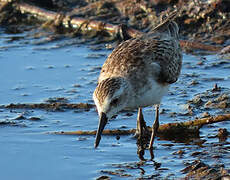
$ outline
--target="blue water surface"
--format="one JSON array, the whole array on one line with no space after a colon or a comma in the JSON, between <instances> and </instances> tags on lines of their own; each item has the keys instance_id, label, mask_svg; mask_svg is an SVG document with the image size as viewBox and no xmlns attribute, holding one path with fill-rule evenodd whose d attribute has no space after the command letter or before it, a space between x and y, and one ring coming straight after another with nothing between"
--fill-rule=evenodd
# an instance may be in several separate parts
<instances>
[{"instance_id":1,"label":"blue water surface","mask_svg":"<svg viewBox=\"0 0 230 180\"><path fill-rule=\"evenodd\" d=\"M97 129L98 118L94 107L88 111L78 111L70 110L63 112L56 112L34 109L0 109L0 122L7 122L16 121L16 125L10 124L0 126L0 170L1 168L0 179L12 180L17 179L32 179L36 180L63 179L73 180L78 179L95 179L103 175L109 176L117 179L125 178L120 175L112 175L105 172L120 170L121 174L128 174L127 179L151 177L166 178L177 178L185 176L181 171L185 166L185 162L191 162L198 157L190 155L195 151L205 151L212 154L202 157L207 164L213 164L216 159L211 157L215 155L221 155L217 163L224 163L226 168L230 167L228 160L230 156L229 149L222 153L223 149L216 147L211 147L212 143L219 143L218 138L207 139L208 135L217 133L219 127L230 127L227 121L208 128L202 128L199 141L206 140L202 148L195 143L188 144L156 139L155 144L155 161L146 161L141 169L137 165L140 161L136 153L137 151L136 141L131 135L123 136L118 140L113 136L103 136L99 149L93 149L94 136L55 135L49 132L59 131L92 130ZM42 43L47 37L36 39L28 32L17 34L7 34L1 28L0 43L0 70L1 74L0 83L0 105L6 105L12 103L43 103L49 99L64 97L70 103L93 103L92 94L96 85L101 66L111 51L105 48L105 44L90 45L89 43L82 43L79 38L64 38L54 41ZM227 62L224 66L214 64L219 61L217 55L209 55L201 56L184 54L183 70L180 78L177 83L173 84L168 95L164 97L161 108L167 110L165 114L161 114L160 119L161 124L165 123L195 119L194 115L190 117L184 116L179 118L172 116L172 112L183 112L185 103L197 94L211 88L216 83L221 86L229 87L230 76ZM136 110L130 116L126 116L126 112L121 113L107 125L108 129L121 128L125 129L136 128ZM144 108L144 115L148 125L153 122L154 114L153 107ZM186 153L182 156L174 154L180 149ZM14 120L22 114L26 119ZM199 83L195 86L190 85L193 80ZM160 169L155 167L156 162L161 164ZM31 117L37 117L41 120L30 120ZM204 66L196 65L203 60ZM146 150L146 159L151 158ZM230 146L226 143L226 147Z\"/></svg>"}]
</instances>

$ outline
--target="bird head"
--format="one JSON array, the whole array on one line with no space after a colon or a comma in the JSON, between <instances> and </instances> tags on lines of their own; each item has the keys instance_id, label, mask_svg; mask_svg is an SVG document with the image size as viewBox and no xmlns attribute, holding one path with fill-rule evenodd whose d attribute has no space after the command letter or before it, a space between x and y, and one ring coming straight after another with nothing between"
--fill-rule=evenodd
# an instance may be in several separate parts
<instances>
[{"instance_id":1,"label":"bird head","mask_svg":"<svg viewBox=\"0 0 230 180\"><path fill-rule=\"evenodd\" d=\"M130 91L129 90L129 86L127 82L124 78L116 77L112 77L114 78L108 78L100 82L96 88L93 95L93 98L96 105L99 117L99 122L95 143L95 148L99 145L101 137L102 131L103 133L104 128L108 121L110 119L120 111L126 107L128 102L128 98L127 97Z\"/></svg>"}]
</instances>

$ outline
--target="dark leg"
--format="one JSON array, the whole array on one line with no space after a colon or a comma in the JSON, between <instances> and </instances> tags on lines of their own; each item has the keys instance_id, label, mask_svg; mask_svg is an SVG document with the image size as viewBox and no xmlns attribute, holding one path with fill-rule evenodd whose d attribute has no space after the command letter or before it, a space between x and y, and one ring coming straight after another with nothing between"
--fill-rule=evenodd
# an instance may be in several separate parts
<instances>
[{"instance_id":1,"label":"dark leg","mask_svg":"<svg viewBox=\"0 0 230 180\"><path fill-rule=\"evenodd\" d=\"M144 120L143 117L142 109L141 106L138 110L137 121L136 136L138 137L139 134L139 137L143 135L142 125Z\"/></svg>"},{"instance_id":2,"label":"dark leg","mask_svg":"<svg viewBox=\"0 0 230 180\"><path fill-rule=\"evenodd\" d=\"M144 151L146 148L147 143L148 145L149 137L149 132L147 126L146 128L146 123L145 123L142 111L142 110L141 106L138 110L137 123L136 138L137 136L137 147L138 147L137 151L138 157L139 155L140 160L145 160L144 157L144 153L145 153Z\"/></svg>"},{"instance_id":3,"label":"dark leg","mask_svg":"<svg viewBox=\"0 0 230 180\"><path fill-rule=\"evenodd\" d=\"M152 127L152 132L150 141L149 146L150 153L151 155L152 160L153 158L153 145L154 139L157 133L157 131L159 127L159 105L156 105L155 108L155 120Z\"/></svg>"},{"instance_id":4,"label":"dark leg","mask_svg":"<svg viewBox=\"0 0 230 180\"><path fill-rule=\"evenodd\" d=\"M141 106L138 110L137 123L137 127L136 131L135 136L140 138L141 139L148 137L149 134L148 127L147 127L145 122L144 119L142 111L142 110Z\"/></svg>"},{"instance_id":5,"label":"dark leg","mask_svg":"<svg viewBox=\"0 0 230 180\"><path fill-rule=\"evenodd\" d=\"M142 121L144 120L143 117L142 108L140 108L138 109L137 122L137 126L135 135L137 138L137 153L141 161L142 160L143 162L144 158L144 149L142 141L143 132L142 125L143 124Z\"/></svg>"}]
</instances>

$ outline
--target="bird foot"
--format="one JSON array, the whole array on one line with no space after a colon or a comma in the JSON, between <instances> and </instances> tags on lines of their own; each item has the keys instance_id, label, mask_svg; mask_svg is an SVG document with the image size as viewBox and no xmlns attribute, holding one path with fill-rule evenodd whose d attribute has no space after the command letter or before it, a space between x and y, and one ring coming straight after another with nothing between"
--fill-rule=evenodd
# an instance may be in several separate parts
<instances>
[{"instance_id":1,"label":"bird foot","mask_svg":"<svg viewBox=\"0 0 230 180\"><path fill-rule=\"evenodd\" d=\"M151 160L155 159L154 158L154 154L153 147L150 147L149 149Z\"/></svg>"},{"instance_id":2,"label":"bird foot","mask_svg":"<svg viewBox=\"0 0 230 180\"><path fill-rule=\"evenodd\" d=\"M151 133L149 131L147 127L146 127L144 128L143 128L141 133L137 131L136 132L134 136L135 137L137 138L137 145L143 146L145 149L147 148L150 140L150 137Z\"/></svg>"}]
</instances>

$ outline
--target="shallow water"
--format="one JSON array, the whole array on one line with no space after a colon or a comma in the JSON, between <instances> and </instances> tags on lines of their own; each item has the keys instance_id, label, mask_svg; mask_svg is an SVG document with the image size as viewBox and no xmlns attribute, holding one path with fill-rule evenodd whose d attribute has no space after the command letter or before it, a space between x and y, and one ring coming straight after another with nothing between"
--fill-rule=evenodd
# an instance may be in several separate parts
<instances>
[{"instance_id":1,"label":"shallow water","mask_svg":"<svg viewBox=\"0 0 230 180\"><path fill-rule=\"evenodd\" d=\"M82 111L70 110L61 112L32 109L0 109L0 121L6 123L0 125L0 170L1 168L0 179L70 179L94 179L103 175L119 178L124 176L131 179L136 178L147 178L151 177L162 178L177 178L186 176L181 172L186 163L199 159L210 165L217 164L224 164L226 169L230 169L230 147L228 139L221 143L216 136L219 128L226 128L230 132L230 122L223 122L203 127L200 132L200 138L185 143L156 139L155 144L155 161L147 161L140 165L140 161L136 153L137 149L136 140L131 136L123 136L118 140L113 136L103 136L99 149L93 149L94 136L70 136L50 134L46 132L61 131L86 130L96 130L98 121L96 110ZM104 44L92 45L82 43L80 39L73 39L63 38L59 40L43 43L46 37L36 39L28 33L16 34L7 34L1 28L0 45L0 70L1 74L0 105L6 105L12 103L40 103L52 99L65 97L69 103L93 103L92 96L100 69L107 56L112 51L106 49ZM176 114L186 112L187 101L191 99L197 94L212 88L215 83L226 88L230 87L230 60L220 60L216 55L184 55L183 69L179 81L171 86L169 94L163 98L161 109L165 109L166 113L160 114L160 123L192 120L201 115L199 111L193 116L185 116ZM136 112L131 112L131 116L123 112L107 125L108 129L122 128L127 129L136 127ZM152 108L144 108L144 116L147 124L151 125L154 113ZM211 110L213 116L221 110ZM178 150L184 151L183 155L176 154ZM149 155L146 150L144 158L149 159ZM110 175L111 171L117 172L117 175ZM201 152L195 156L193 152ZM20 114L25 118L19 119Z\"/></svg>"}]
</instances>

